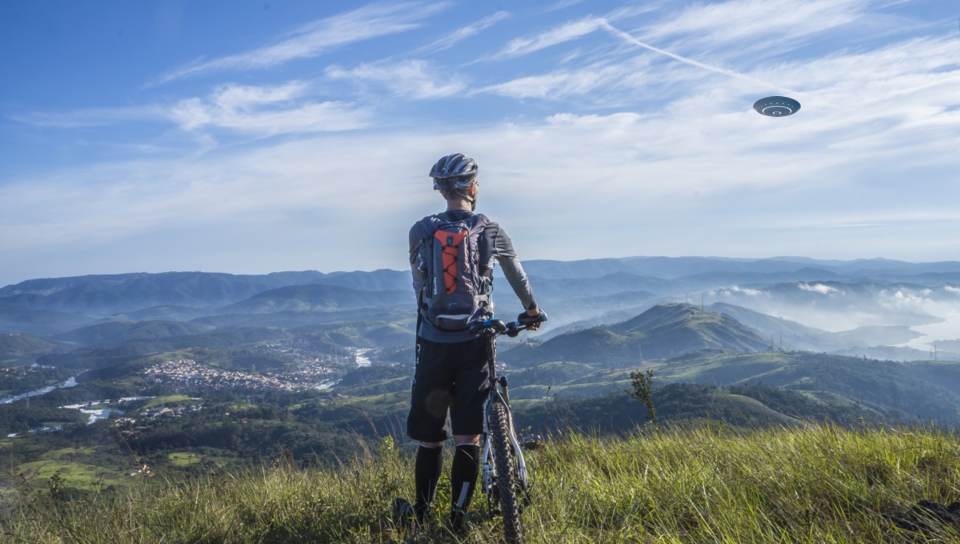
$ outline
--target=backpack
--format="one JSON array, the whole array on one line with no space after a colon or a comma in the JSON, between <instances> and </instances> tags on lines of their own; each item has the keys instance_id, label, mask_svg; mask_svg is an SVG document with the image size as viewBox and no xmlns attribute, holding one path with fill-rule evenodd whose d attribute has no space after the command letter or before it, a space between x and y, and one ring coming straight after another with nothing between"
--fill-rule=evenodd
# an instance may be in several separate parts
<instances>
[{"instance_id":1,"label":"backpack","mask_svg":"<svg viewBox=\"0 0 960 544\"><path fill-rule=\"evenodd\" d=\"M483 232L490 220L482 214L475 214L458 221L445 220L440 216L429 217L426 230L429 234L421 240L419 262L425 278L424 286L420 296L421 315L437 328L446 331L462 331L468 329L477 322L492 315L493 308L491 299L492 269L489 265L489 250L482 239Z\"/></svg>"}]
</instances>

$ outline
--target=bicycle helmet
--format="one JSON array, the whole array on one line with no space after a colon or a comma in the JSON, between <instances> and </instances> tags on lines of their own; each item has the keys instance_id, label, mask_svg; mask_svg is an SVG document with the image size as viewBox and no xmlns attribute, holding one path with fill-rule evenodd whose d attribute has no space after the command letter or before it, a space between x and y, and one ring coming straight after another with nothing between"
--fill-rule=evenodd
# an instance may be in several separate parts
<instances>
[{"instance_id":1,"label":"bicycle helmet","mask_svg":"<svg viewBox=\"0 0 960 544\"><path fill-rule=\"evenodd\" d=\"M455 153L440 158L432 168L429 175L434 181L434 189L442 189L459 191L466 190L476 178L478 171L478 166L475 160L460 153Z\"/></svg>"}]
</instances>

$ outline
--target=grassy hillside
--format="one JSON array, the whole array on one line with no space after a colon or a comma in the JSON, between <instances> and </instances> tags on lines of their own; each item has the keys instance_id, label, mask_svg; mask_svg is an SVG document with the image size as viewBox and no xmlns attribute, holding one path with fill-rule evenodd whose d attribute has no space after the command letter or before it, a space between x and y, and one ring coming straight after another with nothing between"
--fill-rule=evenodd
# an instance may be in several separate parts
<instances>
[{"instance_id":1,"label":"grassy hillside","mask_svg":"<svg viewBox=\"0 0 960 544\"><path fill-rule=\"evenodd\" d=\"M960 499L960 438L921 430L847 431L829 427L739 433L720 429L653 431L624 440L598 440L577 435L549 443L530 455L535 480L534 503L523 516L530 543L645 542L696 543L717 542L769 543L778 542L960 542L959 528L916 506L922 500L948 505ZM337 469L303 471L283 466L234 475L140 487L117 497L104 494L88 500L63 503L50 498L57 491L30 498L3 528L9 542L67 542L104 543L143 542L271 543L330 542L359 543L403 541L386 514L393 497L412 494L412 460L387 441L366 459ZM484 520L478 511L471 535L458 541L439 525L413 542L496 542L497 521ZM443 477L438 502L446 508L449 482Z\"/></svg>"},{"instance_id":2,"label":"grassy hillside","mask_svg":"<svg viewBox=\"0 0 960 544\"><path fill-rule=\"evenodd\" d=\"M689 382L718 385L760 384L804 393L827 403L842 402L876 410L895 420L934 421L947 425L956 425L960 416L960 364L947 362L901 363L806 352L771 352L755 354L696 354L656 363L652 365L661 380L668 382Z\"/></svg>"},{"instance_id":3,"label":"grassy hillside","mask_svg":"<svg viewBox=\"0 0 960 544\"><path fill-rule=\"evenodd\" d=\"M708 420L742 428L766 428L810 425L816 422L827 422L852 427L881 423L882 419L875 413L860 407L824 403L797 392L754 385L750 386L719 387L694 384L670 384L654 389L653 396L658 423L665 426L685 426L694 421L702 422ZM568 428L591 434L623 434L648 421L650 416L643 403L624 392L617 392L602 397L586 398L574 398L566 397L536 402L517 402L517 419L522 431L547 432Z\"/></svg>"}]
</instances>

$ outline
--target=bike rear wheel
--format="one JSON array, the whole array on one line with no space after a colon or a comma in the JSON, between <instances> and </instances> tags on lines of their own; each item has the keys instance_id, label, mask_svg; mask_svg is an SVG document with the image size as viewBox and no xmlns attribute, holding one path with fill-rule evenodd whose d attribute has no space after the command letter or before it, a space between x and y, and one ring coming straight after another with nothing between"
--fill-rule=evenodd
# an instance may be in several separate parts
<instances>
[{"instance_id":1,"label":"bike rear wheel","mask_svg":"<svg viewBox=\"0 0 960 544\"><path fill-rule=\"evenodd\" d=\"M500 399L496 399L491 405L491 438L497 477L497 488L504 528L505 540L508 544L522 544L522 530L520 514L520 503L517 490L519 485L516 466L516 460L512 450L510 417L506 406Z\"/></svg>"}]
</instances>

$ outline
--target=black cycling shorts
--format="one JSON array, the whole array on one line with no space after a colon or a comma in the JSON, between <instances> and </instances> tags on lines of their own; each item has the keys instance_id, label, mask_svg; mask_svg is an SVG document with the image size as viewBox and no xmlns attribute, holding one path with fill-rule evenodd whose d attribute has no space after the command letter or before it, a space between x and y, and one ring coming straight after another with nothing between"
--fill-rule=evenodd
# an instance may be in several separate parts
<instances>
[{"instance_id":1,"label":"black cycling shorts","mask_svg":"<svg viewBox=\"0 0 960 544\"><path fill-rule=\"evenodd\" d=\"M444 427L449 408L452 435L468 435L481 434L483 430L483 409L489 387L489 371L487 363L491 354L491 339L481 337L467 342L441 343L418 339L417 362L412 390L410 410L407 421L407 433L410 438L423 442L442 442L448 437Z\"/></svg>"}]
</instances>

